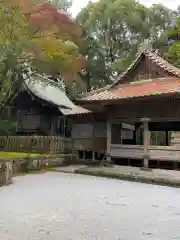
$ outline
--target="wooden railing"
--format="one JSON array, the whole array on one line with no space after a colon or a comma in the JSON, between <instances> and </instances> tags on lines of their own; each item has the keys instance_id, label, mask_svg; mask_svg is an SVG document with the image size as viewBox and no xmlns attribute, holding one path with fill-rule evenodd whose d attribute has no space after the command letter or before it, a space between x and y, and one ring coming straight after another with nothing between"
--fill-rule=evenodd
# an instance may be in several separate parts
<instances>
[{"instance_id":1,"label":"wooden railing","mask_svg":"<svg viewBox=\"0 0 180 240\"><path fill-rule=\"evenodd\" d=\"M0 151L21 152L25 152L46 153L61 153L66 154L64 153L69 153L73 150L72 149L71 139L68 138L64 138L56 136L7 136L9 137L4 136L0 136Z\"/></svg>"},{"instance_id":2,"label":"wooden railing","mask_svg":"<svg viewBox=\"0 0 180 240\"><path fill-rule=\"evenodd\" d=\"M180 162L180 148L178 148L174 146L152 146L150 145L148 149L148 153L149 157L150 160L169 161L175 161ZM112 157L136 159L143 159L144 157L144 146L140 145L111 145L111 150L110 154Z\"/></svg>"},{"instance_id":3,"label":"wooden railing","mask_svg":"<svg viewBox=\"0 0 180 240\"><path fill-rule=\"evenodd\" d=\"M143 160L144 151L144 147L139 145L118 145L112 144L110 150L111 151L110 154L112 157L127 158L141 159L142 158Z\"/></svg>"},{"instance_id":4,"label":"wooden railing","mask_svg":"<svg viewBox=\"0 0 180 240\"><path fill-rule=\"evenodd\" d=\"M158 160L159 159L163 161L175 161L180 162L180 148L176 148L175 146L149 146L149 153L150 159L154 160Z\"/></svg>"}]
</instances>

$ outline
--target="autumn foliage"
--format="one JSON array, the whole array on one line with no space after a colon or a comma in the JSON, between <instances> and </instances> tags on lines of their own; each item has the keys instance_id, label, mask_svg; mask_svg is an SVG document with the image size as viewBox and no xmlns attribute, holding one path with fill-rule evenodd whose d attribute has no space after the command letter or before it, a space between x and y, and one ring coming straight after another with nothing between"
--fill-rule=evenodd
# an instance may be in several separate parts
<instances>
[{"instance_id":1,"label":"autumn foliage","mask_svg":"<svg viewBox=\"0 0 180 240\"><path fill-rule=\"evenodd\" d=\"M56 7L49 3L41 3L43 4L38 4L30 7L29 10L29 23L36 28L47 31L54 31L54 33L67 34L72 37L80 37L81 35L81 29L65 14L59 11Z\"/></svg>"},{"instance_id":2,"label":"autumn foliage","mask_svg":"<svg viewBox=\"0 0 180 240\"><path fill-rule=\"evenodd\" d=\"M0 20L5 19L8 24L8 30L5 28L1 30L4 35L3 44L7 45L8 42L8 48L16 46L18 46L18 52L17 56L18 63L28 62L36 68L39 72L50 73L60 73L65 79L65 81L70 82L74 79L76 74L82 70L85 65L85 61L83 57L80 53L80 45L82 38L81 28L75 24L71 18L61 11L53 4L43 1L36 1L31 2L31 0L3 0L0 7L5 9ZM16 49L14 49L15 53Z\"/></svg>"}]
</instances>

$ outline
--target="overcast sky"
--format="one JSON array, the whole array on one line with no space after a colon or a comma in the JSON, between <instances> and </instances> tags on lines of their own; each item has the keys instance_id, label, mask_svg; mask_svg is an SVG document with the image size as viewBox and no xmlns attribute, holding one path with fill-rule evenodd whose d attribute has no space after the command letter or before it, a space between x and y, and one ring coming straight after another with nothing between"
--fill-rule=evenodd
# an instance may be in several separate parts
<instances>
[{"instance_id":1,"label":"overcast sky","mask_svg":"<svg viewBox=\"0 0 180 240\"><path fill-rule=\"evenodd\" d=\"M179 4L180 6L180 0L139 0L139 2L148 6L152 5L154 3L162 3L166 6L173 9L176 9ZM72 12L73 16L77 16L76 15L81 9L82 8L86 6L89 1L90 0L73 0L74 3L72 8ZM95 1L97 0L93 0Z\"/></svg>"}]
</instances>

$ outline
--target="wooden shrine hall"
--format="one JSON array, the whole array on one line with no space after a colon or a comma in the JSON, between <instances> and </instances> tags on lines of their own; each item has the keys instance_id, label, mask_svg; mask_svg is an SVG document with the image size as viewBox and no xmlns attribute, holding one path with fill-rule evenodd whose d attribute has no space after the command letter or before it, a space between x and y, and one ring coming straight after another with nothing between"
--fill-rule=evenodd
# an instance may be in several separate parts
<instances>
[{"instance_id":1,"label":"wooden shrine hall","mask_svg":"<svg viewBox=\"0 0 180 240\"><path fill-rule=\"evenodd\" d=\"M148 48L138 54L135 60L119 78L116 82L103 88L87 93L76 100L77 107L72 110L65 110L63 115L70 115L73 121L72 135L73 139L73 146L75 150L78 150L82 158L97 159L101 157L105 154L108 161L113 161L117 164L150 167L161 167L165 166L171 168L180 168L180 74L180 70L163 59ZM159 141L155 141L156 136L160 136Z\"/></svg>"}]
</instances>

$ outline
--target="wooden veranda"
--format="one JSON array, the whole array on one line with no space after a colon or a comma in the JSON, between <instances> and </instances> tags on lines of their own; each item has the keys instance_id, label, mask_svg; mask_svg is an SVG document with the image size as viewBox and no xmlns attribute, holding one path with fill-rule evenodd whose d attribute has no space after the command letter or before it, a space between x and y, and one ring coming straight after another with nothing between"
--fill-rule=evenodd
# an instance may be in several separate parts
<instances>
[{"instance_id":1,"label":"wooden veranda","mask_svg":"<svg viewBox=\"0 0 180 240\"><path fill-rule=\"evenodd\" d=\"M124 165L135 161L140 165L146 168L150 165L158 166L159 162L173 164L173 168L180 166L180 138L178 134L180 130L180 70L169 63L151 51L147 49L138 54L135 60L130 66L117 80L114 84L98 90L86 94L80 99L75 102L82 107L76 111L70 111L65 113L72 117L73 123L72 133L73 141L73 147L79 151L90 152L90 159L97 159L97 155L104 154L109 162L113 160L117 163L121 164L125 161ZM164 133L163 142L160 142L159 145L155 144L150 140L153 132Z\"/></svg>"}]
</instances>

